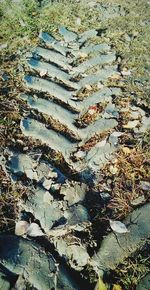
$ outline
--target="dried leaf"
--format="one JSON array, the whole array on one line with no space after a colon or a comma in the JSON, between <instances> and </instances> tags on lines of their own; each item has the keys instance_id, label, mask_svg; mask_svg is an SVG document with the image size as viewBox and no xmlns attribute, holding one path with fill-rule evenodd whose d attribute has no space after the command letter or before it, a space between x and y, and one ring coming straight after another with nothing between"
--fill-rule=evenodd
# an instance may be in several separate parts
<instances>
[{"instance_id":1,"label":"dried leaf","mask_svg":"<svg viewBox=\"0 0 150 290\"><path fill-rule=\"evenodd\" d=\"M43 183L43 187L47 190L49 190L50 189L52 184L52 180L50 179L44 179Z\"/></svg>"},{"instance_id":2,"label":"dried leaf","mask_svg":"<svg viewBox=\"0 0 150 290\"><path fill-rule=\"evenodd\" d=\"M43 69L41 70L40 71L40 75L41 77L46 75L47 73L47 69Z\"/></svg>"},{"instance_id":3,"label":"dried leaf","mask_svg":"<svg viewBox=\"0 0 150 290\"><path fill-rule=\"evenodd\" d=\"M40 228L38 224L33 222L34 223L31 223L27 231L27 235L31 236L32 237L43 236L44 234Z\"/></svg>"},{"instance_id":4,"label":"dried leaf","mask_svg":"<svg viewBox=\"0 0 150 290\"><path fill-rule=\"evenodd\" d=\"M89 55L86 54L88 53L80 52L78 53L79 57L84 58L85 58Z\"/></svg>"},{"instance_id":5,"label":"dried leaf","mask_svg":"<svg viewBox=\"0 0 150 290\"><path fill-rule=\"evenodd\" d=\"M131 153L131 149L130 149L127 147L123 147L122 150L125 154L126 155L127 155Z\"/></svg>"},{"instance_id":6,"label":"dried leaf","mask_svg":"<svg viewBox=\"0 0 150 290\"><path fill-rule=\"evenodd\" d=\"M124 133L123 132L115 131L110 135L114 137L119 137L123 135Z\"/></svg>"},{"instance_id":7,"label":"dried leaf","mask_svg":"<svg viewBox=\"0 0 150 290\"><path fill-rule=\"evenodd\" d=\"M58 176L57 172L52 171L50 170L47 177L49 178L53 178L52 179L59 177Z\"/></svg>"},{"instance_id":8,"label":"dried leaf","mask_svg":"<svg viewBox=\"0 0 150 290\"><path fill-rule=\"evenodd\" d=\"M86 152L84 151L80 151L82 150L79 151L74 154L76 156L74 157L80 158L84 158L86 156Z\"/></svg>"},{"instance_id":9,"label":"dried leaf","mask_svg":"<svg viewBox=\"0 0 150 290\"><path fill-rule=\"evenodd\" d=\"M77 17L76 22L77 25L81 25L81 18L79 17Z\"/></svg>"},{"instance_id":10,"label":"dried leaf","mask_svg":"<svg viewBox=\"0 0 150 290\"><path fill-rule=\"evenodd\" d=\"M92 115L96 113L97 111L97 106L93 105L95 106L90 106L88 112L88 114Z\"/></svg>"},{"instance_id":11,"label":"dried leaf","mask_svg":"<svg viewBox=\"0 0 150 290\"><path fill-rule=\"evenodd\" d=\"M146 181L140 181L140 188L146 191L149 191L150 189L150 183Z\"/></svg>"},{"instance_id":12,"label":"dried leaf","mask_svg":"<svg viewBox=\"0 0 150 290\"><path fill-rule=\"evenodd\" d=\"M112 164L109 169L109 170L112 174L116 174L118 172L118 168L116 166L112 166Z\"/></svg>"},{"instance_id":13,"label":"dried leaf","mask_svg":"<svg viewBox=\"0 0 150 290\"><path fill-rule=\"evenodd\" d=\"M97 283L94 289L95 290L108 290L108 286L107 288L106 283L105 285L101 277L99 276Z\"/></svg>"},{"instance_id":14,"label":"dried leaf","mask_svg":"<svg viewBox=\"0 0 150 290\"><path fill-rule=\"evenodd\" d=\"M27 231L30 225L27 221L18 221L17 223L16 221L15 230L15 234L19 236L24 236L22 235L26 234Z\"/></svg>"},{"instance_id":15,"label":"dried leaf","mask_svg":"<svg viewBox=\"0 0 150 290\"><path fill-rule=\"evenodd\" d=\"M112 290L123 290L123 289L120 285L116 284L114 284Z\"/></svg>"},{"instance_id":16,"label":"dried leaf","mask_svg":"<svg viewBox=\"0 0 150 290\"><path fill-rule=\"evenodd\" d=\"M130 121L125 125L123 125L123 128L130 129L134 128L138 125L139 121L137 120L133 120L135 121Z\"/></svg>"},{"instance_id":17,"label":"dried leaf","mask_svg":"<svg viewBox=\"0 0 150 290\"><path fill-rule=\"evenodd\" d=\"M57 183L54 184L53 183L51 189L55 191L59 190L61 188L61 184Z\"/></svg>"},{"instance_id":18,"label":"dried leaf","mask_svg":"<svg viewBox=\"0 0 150 290\"><path fill-rule=\"evenodd\" d=\"M125 76L130 76L131 75L131 71L126 69L125 67L121 72L122 75Z\"/></svg>"},{"instance_id":19,"label":"dried leaf","mask_svg":"<svg viewBox=\"0 0 150 290\"><path fill-rule=\"evenodd\" d=\"M106 144L107 139L105 139L103 140L98 143L97 143L96 147L104 147Z\"/></svg>"},{"instance_id":20,"label":"dried leaf","mask_svg":"<svg viewBox=\"0 0 150 290\"><path fill-rule=\"evenodd\" d=\"M119 221L114 221L110 219L110 226L113 231L117 233L128 233L129 231L124 223L123 223Z\"/></svg>"},{"instance_id":21,"label":"dried leaf","mask_svg":"<svg viewBox=\"0 0 150 290\"><path fill-rule=\"evenodd\" d=\"M131 201L131 205L132 205L136 206L141 204L147 200L145 198L143 194L142 196L140 196L135 199Z\"/></svg>"},{"instance_id":22,"label":"dried leaf","mask_svg":"<svg viewBox=\"0 0 150 290\"><path fill-rule=\"evenodd\" d=\"M89 91L93 90L92 89L92 87L91 86L87 84L86 86L85 84L85 88Z\"/></svg>"},{"instance_id":23,"label":"dried leaf","mask_svg":"<svg viewBox=\"0 0 150 290\"><path fill-rule=\"evenodd\" d=\"M101 89L105 86L101 83L99 82L98 81L97 86L98 89Z\"/></svg>"}]
</instances>

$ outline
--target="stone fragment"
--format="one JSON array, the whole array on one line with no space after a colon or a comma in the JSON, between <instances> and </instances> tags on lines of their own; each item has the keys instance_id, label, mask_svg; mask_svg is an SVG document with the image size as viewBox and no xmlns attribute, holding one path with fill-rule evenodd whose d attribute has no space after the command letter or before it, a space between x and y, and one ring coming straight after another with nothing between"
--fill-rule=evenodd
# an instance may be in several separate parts
<instances>
[{"instance_id":1,"label":"stone fragment","mask_svg":"<svg viewBox=\"0 0 150 290\"><path fill-rule=\"evenodd\" d=\"M72 225L80 223L86 222L90 220L90 217L89 217L87 209L82 205L80 204L77 204L73 205L68 209L64 212L64 217L67 219L69 224Z\"/></svg>"},{"instance_id":2,"label":"stone fragment","mask_svg":"<svg viewBox=\"0 0 150 290\"><path fill-rule=\"evenodd\" d=\"M142 278L138 285L137 284L136 290L149 290L150 288L150 273L149 273L143 278Z\"/></svg>"},{"instance_id":3,"label":"stone fragment","mask_svg":"<svg viewBox=\"0 0 150 290\"><path fill-rule=\"evenodd\" d=\"M64 256L71 267L72 268L78 271L81 271L88 263L90 259L90 257L87 252L87 251L83 245L79 244L75 244L75 239L73 236L68 239L67 241L67 237L65 238L59 238L54 240L54 243L60 256Z\"/></svg>"},{"instance_id":4,"label":"stone fragment","mask_svg":"<svg viewBox=\"0 0 150 290\"><path fill-rule=\"evenodd\" d=\"M58 290L65 289L72 290L76 290L80 289L68 274L65 268L61 264L59 267L59 271L57 267L56 268L55 260L51 254L46 254L43 249L36 243L11 235L0 235L0 263L10 271L17 275L22 275L24 279L30 283L32 287L34 287L38 290L56 289L56 284ZM6 288L1 288L7 290L8 288L4 287Z\"/></svg>"},{"instance_id":5,"label":"stone fragment","mask_svg":"<svg viewBox=\"0 0 150 290\"><path fill-rule=\"evenodd\" d=\"M79 202L82 202L85 198L86 193L87 189L87 185L82 183L83 184L81 184L77 182L72 182L72 184L68 183L64 184L61 188L60 193L61 194L64 196L64 200L66 200L67 201L69 206L71 206Z\"/></svg>"},{"instance_id":6,"label":"stone fragment","mask_svg":"<svg viewBox=\"0 0 150 290\"><path fill-rule=\"evenodd\" d=\"M93 257L92 259L94 263L96 262L99 269L107 270L110 269L115 269L116 266L138 249L145 243L148 238L150 238L150 217L149 213L150 209L150 203L147 204L142 206L142 207L135 210L130 214L129 215L124 221L125 224L128 225L129 232L123 235L124 234L117 234L117 239L115 234L113 233L109 234L108 236L104 238L98 251Z\"/></svg>"},{"instance_id":7,"label":"stone fragment","mask_svg":"<svg viewBox=\"0 0 150 290\"><path fill-rule=\"evenodd\" d=\"M0 289L5 290L10 290L11 285L10 287L10 280L9 282L10 277L5 274L5 272L1 272L1 269L0 272Z\"/></svg>"},{"instance_id":8,"label":"stone fragment","mask_svg":"<svg viewBox=\"0 0 150 290\"><path fill-rule=\"evenodd\" d=\"M22 236L27 233L28 229L30 225L27 221L25 221L21 220L21 221L16 222L15 229L15 234L19 236Z\"/></svg>"}]
</instances>

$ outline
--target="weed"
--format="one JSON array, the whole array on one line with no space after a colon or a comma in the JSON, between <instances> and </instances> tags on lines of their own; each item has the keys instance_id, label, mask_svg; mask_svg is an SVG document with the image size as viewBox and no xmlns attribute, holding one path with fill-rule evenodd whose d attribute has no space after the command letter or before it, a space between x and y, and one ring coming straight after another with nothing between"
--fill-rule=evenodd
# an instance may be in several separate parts
<instances>
[{"instance_id":1,"label":"weed","mask_svg":"<svg viewBox=\"0 0 150 290\"><path fill-rule=\"evenodd\" d=\"M149 166L147 162L150 156L148 151L138 147L133 149L132 149L127 153L125 153L121 150L118 155L118 158L116 162L115 166L118 170L113 180L112 198L108 206L112 211L114 218L122 218L126 216L129 212L133 210L132 201L139 197L139 196L143 195L143 192L139 185L141 180L148 181L149 177Z\"/></svg>"},{"instance_id":2,"label":"weed","mask_svg":"<svg viewBox=\"0 0 150 290\"><path fill-rule=\"evenodd\" d=\"M116 270L112 273L111 273L114 280L117 280L118 283L122 284L124 290L135 290L138 283L149 271L150 263L150 257L148 254L150 245L149 240L141 250L140 248L140 252L135 253L134 256L129 258L125 260L123 264L119 265Z\"/></svg>"}]
</instances>

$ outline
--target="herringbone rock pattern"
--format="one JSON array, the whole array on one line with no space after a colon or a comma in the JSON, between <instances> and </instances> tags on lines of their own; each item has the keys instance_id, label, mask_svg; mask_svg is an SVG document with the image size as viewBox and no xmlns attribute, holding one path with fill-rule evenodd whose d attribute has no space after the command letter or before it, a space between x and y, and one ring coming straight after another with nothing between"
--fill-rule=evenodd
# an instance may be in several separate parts
<instances>
[{"instance_id":1,"label":"herringbone rock pattern","mask_svg":"<svg viewBox=\"0 0 150 290\"><path fill-rule=\"evenodd\" d=\"M5 164L6 170L11 176L12 181L22 184L28 191L27 197L22 199L18 205L19 217L21 221L34 222L38 224L47 242L53 247L60 259L64 259L69 268L81 272L88 266L92 267L98 271L112 269L120 262L120 255L128 255L136 250L138 244L147 239L149 234L144 229L136 238L136 232L134 226L132 230L136 239L133 250L130 242L133 238L133 234L128 236L128 249L122 250L116 242L114 235L109 235L104 242L98 253L91 257L87 249L95 245L91 238L91 219L85 204L86 195L91 185L92 178L113 156L119 145L119 139L123 133L119 125L120 112L115 100L123 94L119 87L111 87L108 81L119 77L117 54L111 46L105 43L94 44L94 39L97 35L97 31L93 29L80 34L70 31L64 27L59 28L60 36L59 40L45 32L39 32L39 46L33 49L32 56L27 57L26 70L27 72L24 77L24 93L20 94L19 98L26 102L29 110L24 116L21 121L20 127L23 135L34 143L44 144L47 148L62 156L69 169L77 174L78 178L71 176L45 159L39 150L27 150L28 152L19 152L12 149L8 150L9 159ZM3 266L13 273L14 279L18 275L29 282L36 289L42 290L55 289L81 289L73 281L64 266L60 263L58 268L54 257L48 255L42 251L38 244L16 237L10 237L11 243L5 246L5 236L0 239L3 250L0 254L3 260ZM130 112L132 122L137 122L134 131L137 133L145 130L145 114L143 110L132 106ZM45 271L44 278L40 274L39 269L32 272L32 266L37 263ZM117 253L115 260L109 247L112 242ZM144 221L147 217L148 206L145 211L140 210ZM10 251L14 252L13 258L6 254ZM144 224L138 219L139 229ZM10 285L6 283L2 286L8 289ZM88 237L89 243L85 242L84 236ZM17 250L21 253L17 261ZM24 251L29 252L25 260ZM125 248L124 237L122 242Z\"/></svg>"},{"instance_id":2,"label":"herringbone rock pattern","mask_svg":"<svg viewBox=\"0 0 150 290\"><path fill-rule=\"evenodd\" d=\"M34 119L29 117L22 120L21 127L23 133L27 136L37 139L46 144L52 149L61 153L70 166L77 170L81 170L80 158L82 160L82 167L89 166L94 171L97 163L98 167L104 164L116 147L118 135L114 136L109 133L107 136L105 150L101 150L101 155L99 148L102 144L97 144L95 148L80 154L80 146L96 135L108 131L112 131L118 124L117 119L119 115L114 103L113 98L121 93L119 88L112 88L105 85L110 78L119 75L116 62L116 54L108 44L89 44L89 40L97 35L97 30L91 30L78 35L68 30L62 26L59 31L64 40L60 42L47 33L41 32L39 36L44 45L35 48L32 57L26 60L31 70L30 74L24 76L25 87L29 90L20 96L24 100L26 100L29 107L53 119L55 124L64 126L66 132L62 132L61 128L56 132L55 128L48 129L45 125ZM80 121L85 114L94 117L89 124L81 124ZM74 156L80 157L73 163L70 158ZM69 136L74 138L73 143ZM101 106L101 110L97 109Z\"/></svg>"}]
</instances>

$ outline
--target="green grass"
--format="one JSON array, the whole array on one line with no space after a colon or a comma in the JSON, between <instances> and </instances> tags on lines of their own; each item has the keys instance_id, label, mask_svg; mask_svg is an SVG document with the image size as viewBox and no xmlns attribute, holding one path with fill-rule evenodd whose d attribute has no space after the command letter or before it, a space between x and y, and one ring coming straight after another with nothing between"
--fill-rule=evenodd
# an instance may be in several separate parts
<instances>
[{"instance_id":1,"label":"green grass","mask_svg":"<svg viewBox=\"0 0 150 290\"><path fill-rule=\"evenodd\" d=\"M129 93L131 92L135 94L137 101L142 102L147 106L148 100L148 85L147 81L150 64L148 63L150 42L149 38L150 32L150 27L147 23L150 15L150 9L146 0L140 1L119 0L99 1L100 3L119 4L127 11L126 15L100 21L100 12L94 8L92 9L87 8L87 4L84 2L78 3L74 1L63 0L59 1L55 1L47 6L40 8L37 0L24 0L22 6L20 5L12 4L12 0L7 0L0 4L1 43L7 43L8 45L7 49L2 49L2 56L13 54L17 53L18 49L28 48L34 46L38 41L38 35L40 30L43 30L53 34L59 38L58 29L60 25L64 25L75 31L83 31L87 29L96 28L101 29L106 28L106 32L97 41L106 42L112 44L116 51L122 57L121 68L125 67L131 70L132 73L126 86ZM135 85L134 80L135 78L143 83L145 85ZM81 25L76 25L77 18L81 18ZM127 39L131 36L131 40Z\"/></svg>"}]
</instances>

